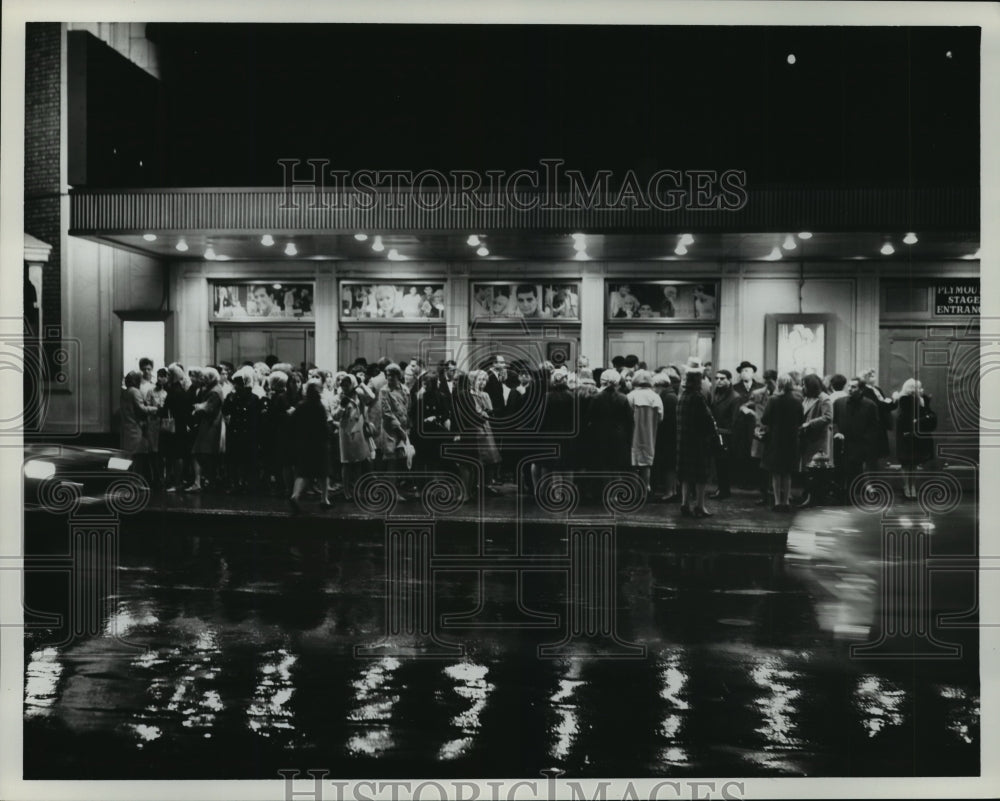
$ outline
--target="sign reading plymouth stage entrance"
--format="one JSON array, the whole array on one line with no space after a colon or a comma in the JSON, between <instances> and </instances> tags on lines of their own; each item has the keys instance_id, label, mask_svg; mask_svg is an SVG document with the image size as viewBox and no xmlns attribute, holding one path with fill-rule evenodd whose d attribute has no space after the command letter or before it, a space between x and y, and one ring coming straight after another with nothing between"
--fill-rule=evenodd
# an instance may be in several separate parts
<instances>
[{"instance_id":1,"label":"sign reading plymouth stage entrance","mask_svg":"<svg viewBox=\"0 0 1000 801\"><path fill-rule=\"evenodd\" d=\"M969 278L960 284L938 285L935 289L935 315L942 316L965 315L980 315L980 278Z\"/></svg>"}]
</instances>

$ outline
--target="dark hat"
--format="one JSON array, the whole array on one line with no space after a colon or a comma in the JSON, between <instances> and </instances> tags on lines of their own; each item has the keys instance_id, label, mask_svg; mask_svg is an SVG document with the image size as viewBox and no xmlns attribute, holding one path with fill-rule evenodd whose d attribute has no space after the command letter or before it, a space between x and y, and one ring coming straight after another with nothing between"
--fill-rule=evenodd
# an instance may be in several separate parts
<instances>
[{"instance_id":1,"label":"dark hat","mask_svg":"<svg viewBox=\"0 0 1000 801\"><path fill-rule=\"evenodd\" d=\"M758 369L757 366L748 361L744 360L740 364L737 368L736 372L738 373L747 367L751 368L756 373Z\"/></svg>"}]
</instances>

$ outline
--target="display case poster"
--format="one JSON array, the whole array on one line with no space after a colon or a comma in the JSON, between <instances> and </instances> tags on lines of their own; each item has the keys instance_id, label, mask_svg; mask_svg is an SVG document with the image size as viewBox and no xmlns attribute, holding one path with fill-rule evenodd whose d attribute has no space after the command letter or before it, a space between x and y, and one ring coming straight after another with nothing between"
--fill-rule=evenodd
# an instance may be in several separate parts
<instances>
[{"instance_id":1,"label":"display case poster","mask_svg":"<svg viewBox=\"0 0 1000 801\"><path fill-rule=\"evenodd\" d=\"M219 282L212 284L212 319L216 321L293 320L314 320L314 285L310 282L289 283L278 281L258 281L254 282Z\"/></svg>"},{"instance_id":2,"label":"display case poster","mask_svg":"<svg viewBox=\"0 0 1000 801\"><path fill-rule=\"evenodd\" d=\"M443 283L431 283L418 280L404 283L378 283L342 282L340 286L341 321L399 320L443 320L445 316L445 292Z\"/></svg>"},{"instance_id":3,"label":"display case poster","mask_svg":"<svg viewBox=\"0 0 1000 801\"><path fill-rule=\"evenodd\" d=\"M608 320L672 320L677 321L700 320L716 320L718 315L716 284L711 282L686 283L670 282L608 282L606 312Z\"/></svg>"},{"instance_id":4,"label":"display case poster","mask_svg":"<svg viewBox=\"0 0 1000 801\"><path fill-rule=\"evenodd\" d=\"M535 319L579 321L579 283L545 283L533 281L519 282L476 282L471 284L470 318L500 320Z\"/></svg>"}]
</instances>

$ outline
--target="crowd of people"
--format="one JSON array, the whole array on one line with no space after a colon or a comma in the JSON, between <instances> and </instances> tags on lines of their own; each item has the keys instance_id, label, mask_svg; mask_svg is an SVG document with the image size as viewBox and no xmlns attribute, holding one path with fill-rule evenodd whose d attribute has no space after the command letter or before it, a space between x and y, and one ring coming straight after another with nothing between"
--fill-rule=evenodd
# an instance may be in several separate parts
<instances>
[{"instance_id":1,"label":"crowd of people","mask_svg":"<svg viewBox=\"0 0 1000 801\"><path fill-rule=\"evenodd\" d=\"M844 502L846 489L860 473L877 469L890 452L888 435L893 431L905 498L916 497L916 469L932 457L936 416L919 382L911 378L889 395L880 389L873 369L854 377L784 374L743 361L734 373L692 359L651 370L635 356L616 357L607 369L595 368L581 355L573 372L567 366L512 364L498 354L476 368L462 371L453 360L428 367L416 358L404 363L355 361L347 370L335 373L307 365L294 366L269 357L265 362L186 368L177 362L157 370L149 358L124 377L121 407L121 444L153 484L170 492L280 494L299 513L304 495L314 496L325 509L336 496L351 501L357 480L372 469L386 474L401 497L417 492L428 474L446 470L459 477L467 500L502 494L505 483L532 494L549 472L576 484L585 499L597 501L602 488L596 476L634 471L652 503L679 503L682 516L711 517L705 499L728 499L735 485L760 493L757 502L781 513L799 505Z\"/></svg>"}]
</instances>

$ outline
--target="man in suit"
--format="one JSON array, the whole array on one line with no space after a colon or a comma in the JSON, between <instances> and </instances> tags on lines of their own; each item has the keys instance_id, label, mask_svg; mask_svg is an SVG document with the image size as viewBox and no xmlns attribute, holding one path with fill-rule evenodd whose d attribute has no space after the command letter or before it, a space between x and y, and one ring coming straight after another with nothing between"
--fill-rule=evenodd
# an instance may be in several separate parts
<instances>
[{"instance_id":1,"label":"man in suit","mask_svg":"<svg viewBox=\"0 0 1000 801\"><path fill-rule=\"evenodd\" d=\"M742 486L755 486L756 476L751 459L751 449L754 431L753 419L745 415L739 415L732 432L732 466L738 483ZM747 360L743 360L736 369L737 379L731 386L738 396L742 405L748 402L752 393L763 388L764 384L756 379L757 366Z\"/></svg>"},{"instance_id":2,"label":"man in suit","mask_svg":"<svg viewBox=\"0 0 1000 801\"><path fill-rule=\"evenodd\" d=\"M864 396L865 382L859 377L853 377L848 384L848 395L837 399L834 404L833 415L834 439L843 442L843 478L845 491L849 489L854 479L864 471L877 471L880 446L881 425L879 417L879 410L875 402Z\"/></svg>"},{"instance_id":3,"label":"man in suit","mask_svg":"<svg viewBox=\"0 0 1000 801\"><path fill-rule=\"evenodd\" d=\"M710 496L715 499L724 499L731 497L731 484L733 437L734 428L739 419L748 416L740 414L741 398L733 388L731 383L732 375L728 370L720 369L716 374L716 381L710 404L712 414L722 441L721 449L717 451L715 461L718 486L717 491Z\"/></svg>"}]
</instances>

